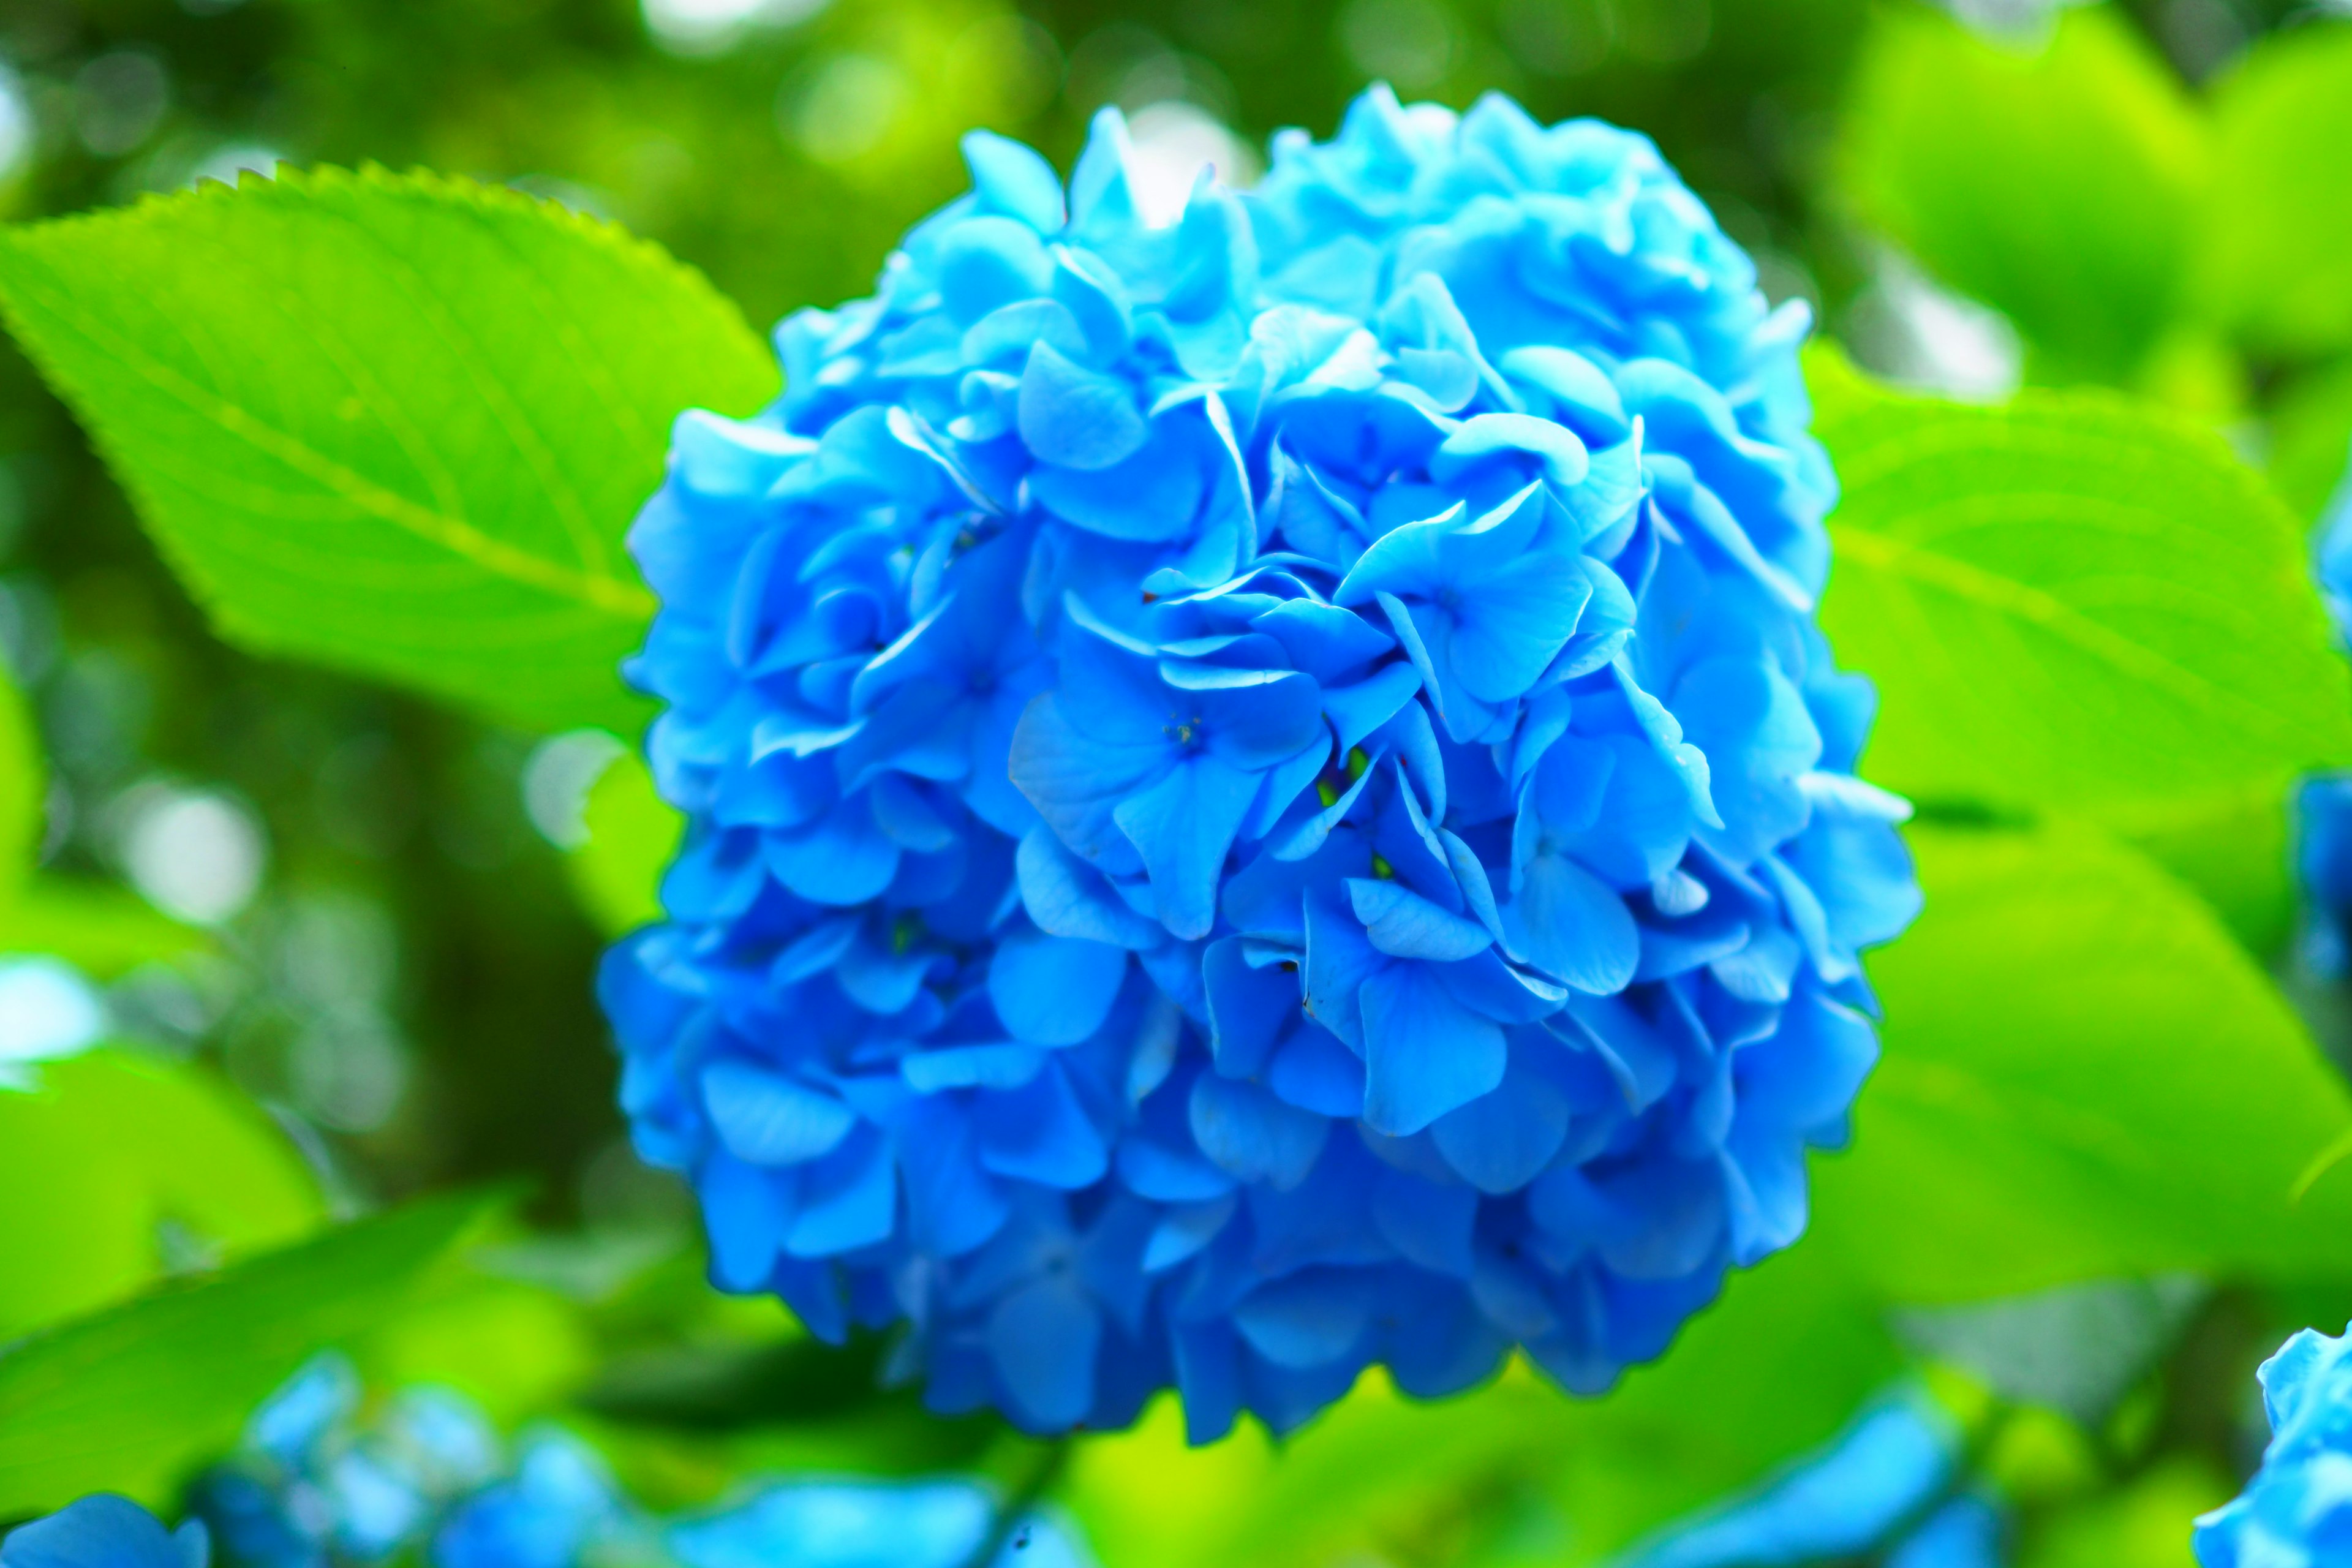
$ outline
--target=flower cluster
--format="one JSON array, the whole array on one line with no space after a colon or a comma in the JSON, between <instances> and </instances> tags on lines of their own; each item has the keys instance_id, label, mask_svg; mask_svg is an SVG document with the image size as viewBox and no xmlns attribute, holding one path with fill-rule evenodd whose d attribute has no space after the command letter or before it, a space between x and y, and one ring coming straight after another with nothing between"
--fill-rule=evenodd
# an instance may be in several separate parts
<instances>
[{"instance_id":1,"label":"flower cluster","mask_svg":"<svg viewBox=\"0 0 2352 1568\"><path fill-rule=\"evenodd\" d=\"M2331 1338L2306 1328L2291 1338L2258 1371L2272 1436L2259 1470L2240 1497L2197 1521L2193 1547L2203 1568L2315 1568L2352 1560L2352 1336Z\"/></svg>"},{"instance_id":2,"label":"flower cluster","mask_svg":"<svg viewBox=\"0 0 2352 1568\"><path fill-rule=\"evenodd\" d=\"M886 1481L810 1479L761 1483L722 1510L663 1519L628 1499L594 1449L560 1427L530 1431L510 1450L476 1405L449 1391L421 1387L404 1391L371 1418L362 1419L360 1382L348 1363L331 1354L316 1359L255 1414L239 1452L207 1473L192 1492L193 1522L170 1539L150 1517L121 1500L85 1500L57 1520L82 1520L72 1541L143 1542L174 1542L188 1557L110 1556L0 1556L4 1568L205 1568L201 1543L216 1538L224 1568L341 1568L426 1560L436 1568L967 1568L993 1536L1003 1537L997 1563L1032 1568L1091 1568L1091 1560L1069 1532L1044 1515L1006 1522L989 1490L972 1480Z\"/></svg>"},{"instance_id":3,"label":"flower cluster","mask_svg":"<svg viewBox=\"0 0 2352 1568\"><path fill-rule=\"evenodd\" d=\"M1627 1555L1619 1568L1768 1568L1867 1560L1895 1568L1998 1568L2004 1560L2005 1513L1995 1502L1966 1486L1960 1474L1960 1431L1951 1417L1924 1394L1906 1390L1865 1410L1832 1443L1753 1492L1669 1529Z\"/></svg>"},{"instance_id":4,"label":"flower cluster","mask_svg":"<svg viewBox=\"0 0 2352 1568\"><path fill-rule=\"evenodd\" d=\"M1580 1392L1661 1351L1726 1273L1790 1243L1805 1224L1804 1150L1833 1142L1876 1049L1856 952L1899 931L1917 905L1894 800L1853 774L1874 703L1867 683L1835 672L1813 621L1833 489L1796 372L1802 307L1767 310L1750 264L1643 139L1586 121L1543 129L1499 97L1460 117L1372 91L1330 145L1283 140L1264 188L1244 199L1203 178L1172 226L1139 217L1118 116L1101 116L1067 189L1033 152L983 132L964 142L974 188L910 233L870 299L783 323L784 396L747 424L689 414L630 543L663 605L631 677L667 705L647 742L656 780L692 826L663 890L668 920L615 949L602 977L639 1151L695 1182L722 1287L779 1293L820 1336L904 1322L901 1367L947 1412L993 1405L1034 1431L1122 1425L1172 1383L1201 1441L1248 1411L1288 1429L1381 1362L1409 1392L1438 1396L1485 1378L1515 1343Z\"/></svg>"}]
</instances>

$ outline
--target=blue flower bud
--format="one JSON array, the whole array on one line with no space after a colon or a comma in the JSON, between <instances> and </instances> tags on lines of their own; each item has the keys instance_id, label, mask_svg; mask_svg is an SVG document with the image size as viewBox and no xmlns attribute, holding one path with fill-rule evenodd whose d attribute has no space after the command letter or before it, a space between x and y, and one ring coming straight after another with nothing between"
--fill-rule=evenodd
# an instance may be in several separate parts
<instances>
[{"instance_id":1,"label":"blue flower bud","mask_svg":"<svg viewBox=\"0 0 2352 1568\"><path fill-rule=\"evenodd\" d=\"M647 740L657 784L692 823L663 891L668 920L616 947L602 974L638 1149L697 1185L720 1286L780 1294L818 1335L904 1323L903 1364L939 1410L994 1406L1034 1431L1122 1425L1171 1384L1202 1441L1248 1410L1286 1430L1381 1363L1414 1394L1451 1394L1489 1374L1514 1344L1580 1392L1660 1352L1724 1278L1801 1233L1806 1148L1833 1143L1876 1048L1857 952L1898 932L1917 909L1895 801L1853 776L1874 699L1834 668L1813 621L1833 489L1796 372L1802 309L1768 310L1748 261L1643 139L1585 121L1546 130L1498 98L1461 117L1373 91L1330 145L1283 138L1265 187L1241 198L1204 183L1171 226L1138 216L1118 115L1100 116L1066 192L1034 153L982 132L966 139L973 189L913 230L869 299L784 323L785 395L748 423L689 414L630 542L663 606L630 676L667 705Z\"/></svg>"}]
</instances>

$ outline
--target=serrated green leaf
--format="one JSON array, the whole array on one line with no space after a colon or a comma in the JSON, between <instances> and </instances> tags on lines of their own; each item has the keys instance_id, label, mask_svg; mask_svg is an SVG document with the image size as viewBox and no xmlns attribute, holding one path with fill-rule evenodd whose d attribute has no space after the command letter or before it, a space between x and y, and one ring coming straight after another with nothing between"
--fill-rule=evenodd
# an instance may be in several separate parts
<instances>
[{"instance_id":1,"label":"serrated green leaf","mask_svg":"<svg viewBox=\"0 0 2352 1568\"><path fill-rule=\"evenodd\" d=\"M660 479L670 420L689 405L748 412L774 391L774 361L723 297L655 247L550 204L449 178L322 169L144 202L132 208L0 231L0 302L19 342L87 425L169 558L226 635L258 650L315 660L421 689L531 728L604 724L633 733L645 705L620 683L617 663L639 640L653 603L621 546L627 523Z\"/></svg>"},{"instance_id":2,"label":"serrated green leaf","mask_svg":"<svg viewBox=\"0 0 2352 1568\"><path fill-rule=\"evenodd\" d=\"M0 1275L0 1340L120 1299L165 1272L167 1224L181 1246L230 1258L289 1243L322 1225L326 1210L315 1179L284 1133L234 1090L199 1068L110 1048L39 1066L31 1090L0 1092L0 1193L49 1194L42 1201L0 1205L0 1253L10 1264Z\"/></svg>"},{"instance_id":3,"label":"serrated green leaf","mask_svg":"<svg viewBox=\"0 0 2352 1568\"><path fill-rule=\"evenodd\" d=\"M1834 161L1836 188L1860 218L1894 239L1946 285L2006 312L2035 351L2029 367L2041 379L2125 380L2173 317L2185 291L2196 205L2210 166L2206 127L2168 68L2125 17L2105 7L2066 9L2044 47L2021 47L1986 39L1939 10L1916 5L1887 7L1875 16L1857 65Z\"/></svg>"},{"instance_id":4,"label":"serrated green leaf","mask_svg":"<svg viewBox=\"0 0 2352 1568\"><path fill-rule=\"evenodd\" d=\"M2254 45L2213 90L2212 108L2220 170L2198 227L2201 247L2199 283L2203 306L2252 346L2268 353L2305 356L2352 348L2352 22L2325 19L2269 36Z\"/></svg>"},{"instance_id":5,"label":"serrated green leaf","mask_svg":"<svg viewBox=\"0 0 2352 1568\"><path fill-rule=\"evenodd\" d=\"M2352 1211L2352 1173L2313 1173L2352 1128L2352 1098L2273 984L2197 899L2144 856L2080 826L2027 831L1915 826L1910 834L1927 901L1917 925L1869 964L1885 1011L1883 1059L1859 1100L1852 1152L1815 1163L1814 1234L1802 1245L1832 1249L1895 1301L1964 1300L2009 1294L2068 1281L2181 1271L2290 1279L2339 1268Z\"/></svg>"},{"instance_id":6,"label":"serrated green leaf","mask_svg":"<svg viewBox=\"0 0 2352 1568\"><path fill-rule=\"evenodd\" d=\"M253 1259L200 1283L176 1286L90 1319L37 1336L0 1357L0 1518L47 1512L92 1490L116 1489L153 1507L165 1503L190 1467L226 1450L253 1407L310 1353L388 1319L494 1205L478 1195L431 1200L352 1226L304 1245Z\"/></svg>"},{"instance_id":7,"label":"serrated green leaf","mask_svg":"<svg viewBox=\"0 0 2352 1568\"><path fill-rule=\"evenodd\" d=\"M1821 617L1840 661L1877 682L1883 707L1864 763L1874 778L1916 799L2093 816L2129 832L2154 834L2257 795L2279 800L2297 773L2352 760L2352 686L2309 575L2298 527L2264 482L2209 430L2105 394L2026 393L2001 408L1872 394L1828 375L1820 433L1836 462L1845 493L1830 523L1835 563Z\"/></svg>"}]
</instances>

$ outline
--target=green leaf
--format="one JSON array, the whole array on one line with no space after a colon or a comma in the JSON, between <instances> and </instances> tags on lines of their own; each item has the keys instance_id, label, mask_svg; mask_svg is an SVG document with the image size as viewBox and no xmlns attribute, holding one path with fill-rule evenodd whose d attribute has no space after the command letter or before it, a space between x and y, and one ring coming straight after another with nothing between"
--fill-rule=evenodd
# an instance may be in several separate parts
<instances>
[{"instance_id":1,"label":"green leaf","mask_svg":"<svg viewBox=\"0 0 2352 1568\"><path fill-rule=\"evenodd\" d=\"M0 899L0 952L42 952L62 959L100 980L112 980L149 963L169 963L212 949L212 939L204 931L172 920L126 889L79 879L39 875L26 883L11 898Z\"/></svg>"},{"instance_id":2,"label":"green leaf","mask_svg":"<svg viewBox=\"0 0 2352 1568\"><path fill-rule=\"evenodd\" d=\"M1925 5L1885 9L1874 18L1855 71L1834 164L1836 188L1864 222L1891 237L1948 286L2005 311L2036 351L2029 367L2039 379L2124 380L2135 370L2176 310L2184 291L2196 202L2210 167L2206 129L2169 69L2123 16L2106 7L2066 10L2045 47L2027 50L1989 40Z\"/></svg>"},{"instance_id":3,"label":"green leaf","mask_svg":"<svg viewBox=\"0 0 2352 1568\"><path fill-rule=\"evenodd\" d=\"M0 306L30 356L83 419L170 560L227 636L252 647L384 678L535 729L600 723L634 733L645 705L620 683L616 664L639 640L653 603L621 546L627 523L660 479L671 419L690 405L749 412L774 391L774 362L729 302L656 248L548 203L437 175L320 170L147 201L134 207L0 232Z\"/></svg>"},{"instance_id":4,"label":"green leaf","mask_svg":"<svg viewBox=\"0 0 2352 1568\"><path fill-rule=\"evenodd\" d=\"M1915 826L1910 835L1927 901L1916 928L1872 959L1871 974L1885 1010L1883 1060L1861 1096L1851 1153L1816 1163L1814 1234L1803 1245L1832 1249L1895 1301L1961 1300L2010 1294L2067 1281L2180 1271L2292 1279L2340 1268L2344 1236L2352 1223L2352 1172L2315 1174L2352 1131L2352 1098L2273 984L2199 900L2147 858L2083 826L2051 826L2029 831Z\"/></svg>"},{"instance_id":5,"label":"green leaf","mask_svg":"<svg viewBox=\"0 0 2352 1568\"><path fill-rule=\"evenodd\" d=\"M394 1315L493 1205L469 1194L428 1201L346 1227L305 1245L259 1258L199 1284L176 1286L96 1317L37 1337L0 1357L0 1518L47 1512L94 1489L118 1490L155 1507L167 1501L190 1468L226 1449L255 1405L315 1350L359 1332Z\"/></svg>"},{"instance_id":6,"label":"green leaf","mask_svg":"<svg viewBox=\"0 0 2352 1568\"><path fill-rule=\"evenodd\" d=\"M5 672L0 672L0 905L9 901L30 872L40 848L46 816L47 775L37 737L22 697Z\"/></svg>"},{"instance_id":7,"label":"green leaf","mask_svg":"<svg viewBox=\"0 0 2352 1568\"><path fill-rule=\"evenodd\" d=\"M2298 516L2316 521L2352 469L2352 358L2347 357L2292 380L2271 408L2269 469L2274 486Z\"/></svg>"},{"instance_id":8,"label":"green leaf","mask_svg":"<svg viewBox=\"0 0 2352 1568\"><path fill-rule=\"evenodd\" d=\"M2021 1568L2197 1568L2189 1521L2231 1500L2236 1489L2234 1480L2201 1455L2170 1457L2117 1488L2054 1512L2038 1521L2017 1561Z\"/></svg>"},{"instance_id":9,"label":"green leaf","mask_svg":"<svg viewBox=\"0 0 2352 1568\"><path fill-rule=\"evenodd\" d=\"M2203 243L2199 279L2204 305L2253 347L2273 354L2305 355L2352 348L2352 22L2316 20L2261 39L2217 86L2212 98L2219 170L2198 229Z\"/></svg>"},{"instance_id":10,"label":"green leaf","mask_svg":"<svg viewBox=\"0 0 2352 1568\"><path fill-rule=\"evenodd\" d=\"M2021 811L2086 814L2129 832L2159 835L2256 798L2279 801L2297 773L2352 760L2352 686L2309 576L2298 526L2264 483L2207 429L2102 393L2027 393L2001 408L1878 395L1827 373L1820 432L1837 465L1845 496L1830 521L1835 563L1822 621L1841 662L1876 681L1884 706L1865 762L1874 778L1922 802L1966 801Z\"/></svg>"},{"instance_id":11,"label":"green leaf","mask_svg":"<svg viewBox=\"0 0 2352 1568\"><path fill-rule=\"evenodd\" d=\"M241 1096L202 1068L121 1050L102 1050L40 1066L35 1090L0 1093L0 1192L48 1194L43 1202L0 1205L0 1253L12 1266L0 1273L0 1340L119 1299L166 1271L165 1226L182 1247L234 1257L295 1240L324 1223L325 1209L316 1181L286 1134Z\"/></svg>"},{"instance_id":12,"label":"green leaf","mask_svg":"<svg viewBox=\"0 0 2352 1568\"><path fill-rule=\"evenodd\" d=\"M573 890L583 907L604 933L614 938L663 917L658 884L685 831L684 816L660 798L644 761L633 752L618 757L590 790L584 814L587 840L570 853L567 862Z\"/></svg>"}]
</instances>

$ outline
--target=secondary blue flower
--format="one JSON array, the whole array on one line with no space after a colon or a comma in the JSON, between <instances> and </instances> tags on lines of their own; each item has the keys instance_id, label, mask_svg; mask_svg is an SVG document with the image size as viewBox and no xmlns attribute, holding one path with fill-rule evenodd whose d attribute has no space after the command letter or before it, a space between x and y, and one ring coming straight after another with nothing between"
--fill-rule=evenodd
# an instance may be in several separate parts
<instances>
[{"instance_id":1,"label":"secondary blue flower","mask_svg":"<svg viewBox=\"0 0 2352 1568\"><path fill-rule=\"evenodd\" d=\"M527 1438L511 1475L466 1498L434 1534L431 1553L435 1568L568 1568L619 1555L621 1546L650 1537L650 1527L640 1524L599 1458L583 1443L560 1431L549 1430Z\"/></svg>"},{"instance_id":2,"label":"secondary blue flower","mask_svg":"<svg viewBox=\"0 0 2352 1568\"><path fill-rule=\"evenodd\" d=\"M1073 1537L1049 1517L1033 1514L1012 1523L996 1555L985 1565L974 1561L999 1525L997 1505L988 1491L975 1483L961 1481L907 1482L802 1481L773 1486L721 1513L672 1524L664 1539L681 1568L1091 1568L1092 1560Z\"/></svg>"},{"instance_id":3,"label":"secondary blue flower","mask_svg":"<svg viewBox=\"0 0 2352 1568\"><path fill-rule=\"evenodd\" d=\"M1789 1568L1800 1564L1843 1563L1867 1557L1900 1568L1996 1568L2002 1560L2003 1516L1997 1507L1974 1492L1954 1491L1960 1460L1960 1431L1951 1417L1922 1394L1906 1392L1882 1401L1854 1419L1832 1443L1749 1493L1666 1530L1622 1559L1621 1568Z\"/></svg>"},{"instance_id":4,"label":"secondary blue flower","mask_svg":"<svg viewBox=\"0 0 2352 1568\"><path fill-rule=\"evenodd\" d=\"M0 1568L207 1568L210 1542L204 1524L192 1520L172 1531L139 1505L115 1494L96 1494L77 1500L57 1513L12 1530L0 1543Z\"/></svg>"},{"instance_id":5,"label":"secondary blue flower","mask_svg":"<svg viewBox=\"0 0 2352 1568\"><path fill-rule=\"evenodd\" d=\"M2259 1469L2239 1498L2198 1520L2194 1538L2196 1555L2204 1568L2315 1568L2345 1561L2352 1554L2352 1337L2328 1337L2307 1328L2290 1338L2257 1372L2272 1436Z\"/></svg>"},{"instance_id":6,"label":"secondary blue flower","mask_svg":"<svg viewBox=\"0 0 2352 1568\"><path fill-rule=\"evenodd\" d=\"M1376 1362L1425 1396L1475 1383L1516 1343L1579 1391L1659 1352L1723 1278L1801 1232L1804 1150L1832 1142L1875 1051L1857 952L1898 932L1917 907L1894 800L1853 777L1872 694L1833 668L1812 619L1832 489L1795 370L1802 312L1767 310L1747 262L1643 140L1589 123L1543 130L1499 99L1462 118L1371 93L1331 147L1285 139L1265 190L1240 199L1204 181L1172 226L1138 216L1118 115L1102 116L1066 191L1034 153L984 133L966 139L973 190L912 231L871 299L784 323L785 396L748 424L689 415L631 543L664 605L632 676L667 704L647 743L656 780L693 824L663 891L669 920L616 947L603 975L639 1150L696 1183L720 1285L781 1294L817 1334L906 1322L903 1364L941 1410L994 1405L1035 1431L1120 1425L1171 1382L1202 1439L1250 1409L1278 1429L1306 1419Z\"/></svg>"},{"instance_id":7,"label":"secondary blue flower","mask_svg":"<svg viewBox=\"0 0 2352 1568\"><path fill-rule=\"evenodd\" d=\"M360 1420L361 1387L350 1363L331 1353L315 1359L255 1412L237 1452L200 1479L192 1493L193 1510L208 1521L227 1563L238 1568L314 1568L384 1562L426 1539L454 1502L502 1472L504 1447L481 1413L457 1394L425 1387L404 1391L368 1423Z\"/></svg>"},{"instance_id":8,"label":"secondary blue flower","mask_svg":"<svg viewBox=\"0 0 2352 1568\"><path fill-rule=\"evenodd\" d=\"M2352 778L2335 776L2311 779L2301 785L2297 799L2297 867L2311 910L2303 942L2307 962L2320 973L2340 976L2352 969ZM2352 647L2352 468L2348 471L2316 529L2316 574L2340 643Z\"/></svg>"},{"instance_id":9,"label":"secondary blue flower","mask_svg":"<svg viewBox=\"0 0 2352 1568\"><path fill-rule=\"evenodd\" d=\"M360 1420L358 1378L347 1362L331 1354L315 1360L255 1413L239 1452L198 1482L194 1506L220 1538L227 1568L342 1568L348 1564L428 1562L436 1568L964 1568L999 1526L1005 1526L1000 1568L1093 1568L1075 1532L1042 1510L1005 1522L993 1494L977 1480L761 1480L744 1500L719 1510L661 1519L623 1493L601 1455L579 1437L551 1426L525 1433L510 1454L478 1408L454 1394L425 1388L404 1390L373 1419ZM9 1537L0 1568L203 1568L204 1524L190 1522L175 1539L122 1500L100 1497ZM54 1555L58 1543L160 1543L191 1557Z\"/></svg>"}]
</instances>

